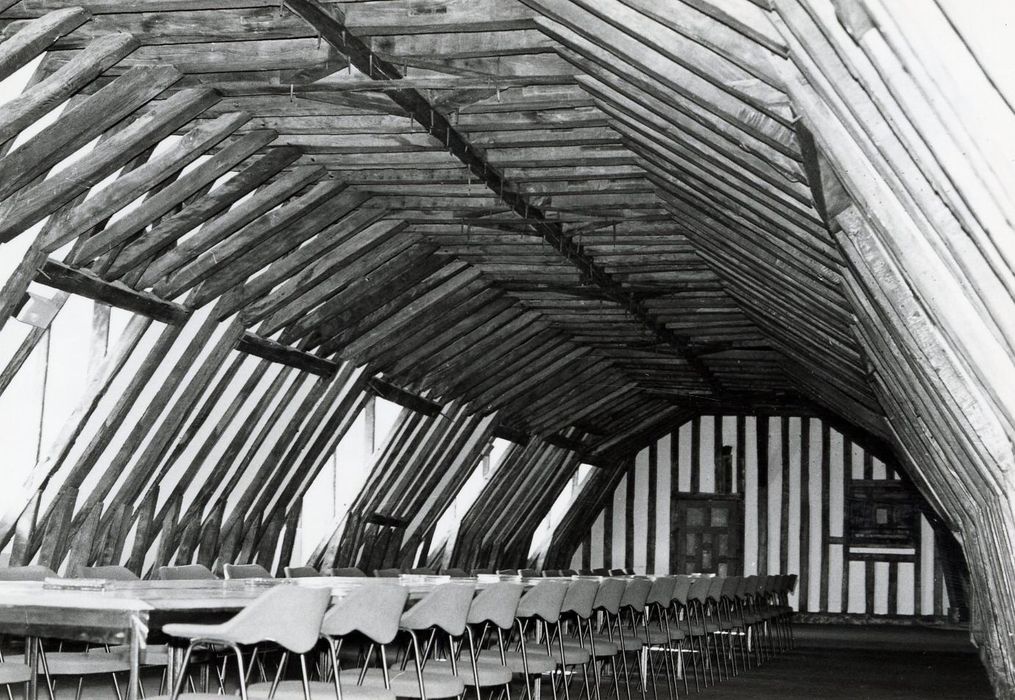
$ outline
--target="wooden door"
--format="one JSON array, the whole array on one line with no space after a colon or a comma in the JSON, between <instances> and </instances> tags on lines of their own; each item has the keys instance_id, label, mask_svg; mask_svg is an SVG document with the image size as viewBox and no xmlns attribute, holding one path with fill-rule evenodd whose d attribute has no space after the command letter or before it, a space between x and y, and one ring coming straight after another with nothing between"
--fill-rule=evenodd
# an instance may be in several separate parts
<instances>
[{"instance_id":1,"label":"wooden door","mask_svg":"<svg viewBox=\"0 0 1015 700\"><path fill-rule=\"evenodd\" d=\"M708 495L704 496L681 496L676 501L675 516L672 520L672 540L677 546L671 549L671 571L676 574L705 573L715 573L721 575L738 575L742 573L743 523L744 502L741 496Z\"/></svg>"}]
</instances>

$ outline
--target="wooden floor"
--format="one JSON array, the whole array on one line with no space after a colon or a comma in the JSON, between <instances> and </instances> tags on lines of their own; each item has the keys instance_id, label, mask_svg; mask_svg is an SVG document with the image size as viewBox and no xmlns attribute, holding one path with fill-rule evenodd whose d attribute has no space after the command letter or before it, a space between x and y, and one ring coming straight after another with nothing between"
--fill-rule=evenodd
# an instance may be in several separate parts
<instances>
[{"instance_id":1,"label":"wooden floor","mask_svg":"<svg viewBox=\"0 0 1015 700\"><path fill-rule=\"evenodd\" d=\"M983 666L964 633L927 629L811 626L798 629L798 648L756 669L700 693L703 699L711 698L756 700L760 698L807 699L924 700L932 698L973 700L993 697ZM115 698L109 683L88 687L83 697L90 700ZM66 685L57 697L73 697L73 689ZM547 684L542 695L545 700L552 698ZM571 698L580 700L576 692ZM695 696L692 684L690 696Z\"/></svg>"}]
</instances>

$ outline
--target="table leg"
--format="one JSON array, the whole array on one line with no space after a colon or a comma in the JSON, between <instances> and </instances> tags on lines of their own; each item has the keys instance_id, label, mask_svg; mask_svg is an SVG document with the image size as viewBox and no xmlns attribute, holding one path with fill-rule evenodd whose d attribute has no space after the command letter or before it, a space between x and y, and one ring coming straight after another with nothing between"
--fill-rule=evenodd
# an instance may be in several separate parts
<instances>
[{"instance_id":1,"label":"table leg","mask_svg":"<svg viewBox=\"0 0 1015 700\"><path fill-rule=\"evenodd\" d=\"M142 641L136 629L133 629L130 635L129 648L129 661L130 667L126 700L138 700L139 695L138 692L140 681L140 646Z\"/></svg>"},{"instance_id":2,"label":"table leg","mask_svg":"<svg viewBox=\"0 0 1015 700\"><path fill-rule=\"evenodd\" d=\"M38 696L38 683L37 679L38 665L38 639L28 636L25 640L25 662L33 671L31 679L25 684L24 691L24 697L33 700L37 700Z\"/></svg>"},{"instance_id":3,"label":"table leg","mask_svg":"<svg viewBox=\"0 0 1015 700\"><path fill-rule=\"evenodd\" d=\"M167 687L163 690L167 694L171 693L177 676L181 669L182 661L183 648L170 642L167 649L168 653L168 657L166 673L167 679Z\"/></svg>"}]
</instances>

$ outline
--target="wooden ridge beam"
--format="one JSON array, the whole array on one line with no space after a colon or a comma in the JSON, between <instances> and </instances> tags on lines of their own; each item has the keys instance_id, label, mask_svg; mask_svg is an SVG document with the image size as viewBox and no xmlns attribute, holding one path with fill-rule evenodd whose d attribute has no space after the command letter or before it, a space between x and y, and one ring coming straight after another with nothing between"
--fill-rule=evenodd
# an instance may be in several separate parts
<instances>
[{"instance_id":1,"label":"wooden ridge beam","mask_svg":"<svg viewBox=\"0 0 1015 700\"><path fill-rule=\"evenodd\" d=\"M332 377L338 368L338 364L309 352L302 351L246 331L237 345L238 350L270 361L290 366L297 369L324 377Z\"/></svg>"},{"instance_id":2,"label":"wooden ridge beam","mask_svg":"<svg viewBox=\"0 0 1015 700\"><path fill-rule=\"evenodd\" d=\"M134 290L119 282L107 282L90 271L77 269L52 259L48 259L36 274L35 281L46 286L66 292L75 294L131 311L170 325L182 326L190 316L190 311L182 305L167 301L151 293Z\"/></svg>"},{"instance_id":3,"label":"wooden ridge beam","mask_svg":"<svg viewBox=\"0 0 1015 700\"><path fill-rule=\"evenodd\" d=\"M429 417L439 416L444 408L441 404L399 387L381 378L375 377L368 380L367 384L370 390L378 396L382 398Z\"/></svg>"},{"instance_id":4,"label":"wooden ridge beam","mask_svg":"<svg viewBox=\"0 0 1015 700\"><path fill-rule=\"evenodd\" d=\"M387 90L385 94L431 134L444 142L449 152L460 160L478 180L498 196L514 213L525 218L540 236L577 269L585 281L603 289L605 295L619 304L661 340L676 348L712 391L719 393L723 390L720 382L703 361L695 355L687 340L668 329L648 312L640 300L629 292L587 254L581 244L565 234L560 224L548 220L543 210L533 205L509 183L499 171L434 106L419 90L411 88ZM321 37L349 58L350 63L362 73L377 81L401 81L403 76L396 66L372 53L367 38L357 37L347 30L343 16L337 7L326 9L316 0L285 0L285 4L315 28Z\"/></svg>"}]
</instances>

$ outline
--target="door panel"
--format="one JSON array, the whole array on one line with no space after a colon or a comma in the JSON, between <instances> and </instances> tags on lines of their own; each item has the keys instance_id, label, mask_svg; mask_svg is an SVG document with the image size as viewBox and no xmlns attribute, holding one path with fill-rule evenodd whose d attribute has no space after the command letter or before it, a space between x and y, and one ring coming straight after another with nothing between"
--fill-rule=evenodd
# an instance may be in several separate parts
<instances>
[{"instance_id":1,"label":"door panel","mask_svg":"<svg viewBox=\"0 0 1015 700\"><path fill-rule=\"evenodd\" d=\"M671 571L679 574L702 573L716 573L722 575L738 575L742 573L743 499L738 496L715 496L689 497L682 495L676 502L671 541L677 543L675 551L671 552Z\"/></svg>"}]
</instances>

